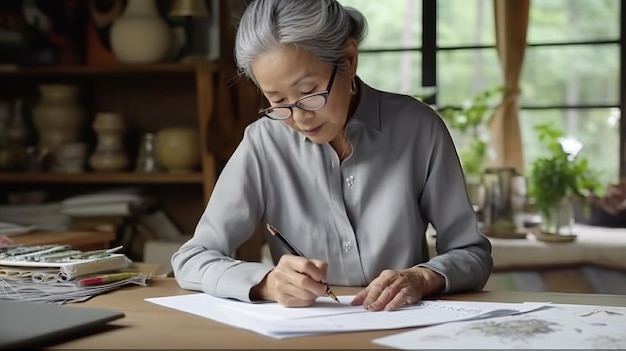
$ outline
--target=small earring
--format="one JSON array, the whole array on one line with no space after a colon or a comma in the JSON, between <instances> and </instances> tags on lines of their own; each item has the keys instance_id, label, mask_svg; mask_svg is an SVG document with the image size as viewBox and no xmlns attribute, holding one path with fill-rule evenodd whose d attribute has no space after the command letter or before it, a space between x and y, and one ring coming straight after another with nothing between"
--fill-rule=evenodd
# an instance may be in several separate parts
<instances>
[{"instance_id":1,"label":"small earring","mask_svg":"<svg viewBox=\"0 0 626 351\"><path fill-rule=\"evenodd\" d=\"M355 95L357 91L357 83L355 77L352 77L351 81L351 85L350 90L351 95Z\"/></svg>"}]
</instances>

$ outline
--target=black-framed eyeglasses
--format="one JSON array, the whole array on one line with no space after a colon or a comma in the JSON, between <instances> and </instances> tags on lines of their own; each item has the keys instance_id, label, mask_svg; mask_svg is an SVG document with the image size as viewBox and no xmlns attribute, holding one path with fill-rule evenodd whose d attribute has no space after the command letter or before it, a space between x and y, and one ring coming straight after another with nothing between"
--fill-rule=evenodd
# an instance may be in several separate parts
<instances>
[{"instance_id":1,"label":"black-framed eyeglasses","mask_svg":"<svg viewBox=\"0 0 626 351\"><path fill-rule=\"evenodd\" d=\"M265 116L271 119L278 120L284 120L290 118L293 113L293 107L297 107L306 111L315 111L323 108L326 104L331 90L338 67L335 65L332 72L328 85L325 91L310 94L302 97L293 103L289 104L274 106L259 110L259 118Z\"/></svg>"}]
</instances>

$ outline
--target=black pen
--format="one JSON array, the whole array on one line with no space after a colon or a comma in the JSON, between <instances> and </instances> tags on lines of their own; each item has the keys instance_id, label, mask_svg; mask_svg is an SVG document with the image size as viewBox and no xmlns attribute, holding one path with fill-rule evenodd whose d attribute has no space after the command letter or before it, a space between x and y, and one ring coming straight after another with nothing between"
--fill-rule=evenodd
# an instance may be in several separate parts
<instances>
[{"instance_id":1,"label":"black pen","mask_svg":"<svg viewBox=\"0 0 626 351\"><path fill-rule=\"evenodd\" d=\"M266 225L267 230L274 236L278 238L281 242L293 255L306 258L306 256L300 251L285 237L274 227L268 223ZM326 289L326 294L334 300L340 303L338 299L327 284L323 282L319 282L325 285Z\"/></svg>"}]
</instances>

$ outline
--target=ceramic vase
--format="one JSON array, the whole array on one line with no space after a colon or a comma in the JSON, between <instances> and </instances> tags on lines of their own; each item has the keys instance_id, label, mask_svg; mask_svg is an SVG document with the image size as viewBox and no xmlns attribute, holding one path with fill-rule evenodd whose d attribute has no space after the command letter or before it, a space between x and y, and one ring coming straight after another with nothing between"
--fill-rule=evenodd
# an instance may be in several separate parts
<instances>
[{"instance_id":1,"label":"ceramic vase","mask_svg":"<svg viewBox=\"0 0 626 351\"><path fill-rule=\"evenodd\" d=\"M57 150L55 167L52 171L62 173L80 173L84 172L87 148L85 143L69 143L63 145Z\"/></svg>"},{"instance_id":2,"label":"ceramic vase","mask_svg":"<svg viewBox=\"0 0 626 351\"><path fill-rule=\"evenodd\" d=\"M157 133L155 139L155 156L158 164L170 173L185 173L194 171L200 165L200 146L199 135L196 130L188 128L166 128Z\"/></svg>"},{"instance_id":3,"label":"ceramic vase","mask_svg":"<svg viewBox=\"0 0 626 351\"><path fill-rule=\"evenodd\" d=\"M125 129L125 122L119 114L102 112L97 114L93 124L93 128L97 135L97 145L95 151L89 158L89 164L94 171L101 172L112 172L124 170L129 165L129 158L125 151L123 143L123 133Z\"/></svg>"},{"instance_id":4,"label":"ceramic vase","mask_svg":"<svg viewBox=\"0 0 626 351\"><path fill-rule=\"evenodd\" d=\"M159 62L165 59L169 52L171 47L173 34L170 28L163 18L159 14L155 0L128 0L125 10L122 16L117 19L112 26L111 31L111 42L112 50L118 60L124 63L152 63Z\"/></svg>"},{"instance_id":5,"label":"ceramic vase","mask_svg":"<svg viewBox=\"0 0 626 351\"><path fill-rule=\"evenodd\" d=\"M65 144L81 141L81 133L84 121L84 110L77 100L78 90L77 86L65 85L40 85L38 88L41 94L40 100L33 108L33 121L38 134L39 144L39 149L44 150L50 154L53 163L54 154L58 148Z\"/></svg>"}]
</instances>

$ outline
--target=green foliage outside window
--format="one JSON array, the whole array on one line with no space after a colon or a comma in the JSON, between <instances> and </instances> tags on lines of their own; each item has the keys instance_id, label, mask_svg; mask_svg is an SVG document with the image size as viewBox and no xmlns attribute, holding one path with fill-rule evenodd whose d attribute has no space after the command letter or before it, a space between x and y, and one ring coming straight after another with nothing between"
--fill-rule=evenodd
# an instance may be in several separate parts
<instances>
[{"instance_id":1,"label":"green foliage outside window","mask_svg":"<svg viewBox=\"0 0 626 351\"><path fill-rule=\"evenodd\" d=\"M478 94L471 100L466 101L460 109L452 106L444 106L439 109L440 114L448 126L452 131L455 138L455 143L461 162L466 177L477 179L482 173L489 156L488 141L488 123L492 115L495 108L501 99L502 94L504 90L502 86L492 89L483 91Z\"/></svg>"},{"instance_id":2,"label":"green foliage outside window","mask_svg":"<svg viewBox=\"0 0 626 351\"><path fill-rule=\"evenodd\" d=\"M621 0L532 0L527 42L535 44L600 41L600 44L582 44L527 47L520 85L521 92L520 103L522 107L531 106L536 108L520 110L520 123L526 168L530 170L533 160L546 155L533 126L539 123L551 123L567 135L575 136L586 146L581 153L587 157L592 168L603 171L600 180L604 185L616 182L619 171L620 122L619 99L619 37ZM418 50L421 46L422 22L422 2L417 0L388 0L384 1L340 0L342 4L357 8L365 13L370 29L359 56L358 74L367 83L378 89L410 94L420 91L422 84L422 53ZM437 51L437 106L458 105L465 99L490 87L502 84L503 79L497 53L494 47L475 49L469 48ZM441 49L452 46L487 46L495 44L493 0L437 0L437 45ZM456 130L451 128L460 152L465 141ZM597 104L598 108L563 108L561 107ZM404 48L409 51L394 51Z\"/></svg>"}]
</instances>

